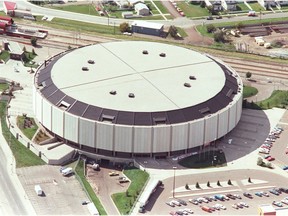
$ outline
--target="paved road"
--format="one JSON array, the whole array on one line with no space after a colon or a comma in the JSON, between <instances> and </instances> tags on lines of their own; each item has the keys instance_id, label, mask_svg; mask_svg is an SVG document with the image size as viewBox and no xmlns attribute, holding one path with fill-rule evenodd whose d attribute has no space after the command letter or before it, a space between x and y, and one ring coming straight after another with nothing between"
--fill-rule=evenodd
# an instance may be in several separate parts
<instances>
[{"instance_id":1,"label":"paved road","mask_svg":"<svg viewBox=\"0 0 288 216\"><path fill-rule=\"evenodd\" d=\"M25 8L30 8L33 14L45 15L55 17L73 20L81 21L106 25L110 24L111 25L119 25L120 23L127 22L131 23L134 20L120 19L115 19L104 17L88 15L62 11L46 8L41 7L30 3L25 0L10 0L13 2L17 2L18 7ZM169 25L174 25L185 28L201 24L204 22L205 24L226 22L229 21L234 22L238 22L246 20L251 20L260 19L260 17L237 16L229 18L225 18L218 20L204 20L206 19L193 20L183 17L177 18L173 20L158 20L153 22L161 23ZM288 12L284 12L282 13L275 13L263 14L261 18L263 19L270 18L276 18L287 17ZM0 1L1 8L3 1Z\"/></svg>"}]
</instances>

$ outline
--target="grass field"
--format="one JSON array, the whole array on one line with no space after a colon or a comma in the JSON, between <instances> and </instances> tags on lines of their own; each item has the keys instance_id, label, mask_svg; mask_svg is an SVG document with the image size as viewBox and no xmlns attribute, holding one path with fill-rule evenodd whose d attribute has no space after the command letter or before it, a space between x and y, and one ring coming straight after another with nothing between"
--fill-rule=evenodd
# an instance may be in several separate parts
<instances>
[{"instance_id":1,"label":"grass field","mask_svg":"<svg viewBox=\"0 0 288 216\"><path fill-rule=\"evenodd\" d=\"M209 16L209 13L207 9L205 8L200 7L200 5L195 5L187 3L184 1L178 1L177 4L178 7L185 13L186 17L196 17Z\"/></svg>"},{"instance_id":2,"label":"grass field","mask_svg":"<svg viewBox=\"0 0 288 216\"><path fill-rule=\"evenodd\" d=\"M253 10L257 12L264 11L264 9L260 4L255 2L256 3L249 3L249 4Z\"/></svg>"},{"instance_id":3,"label":"grass field","mask_svg":"<svg viewBox=\"0 0 288 216\"><path fill-rule=\"evenodd\" d=\"M131 181L131 183L126 193L117 193L112 195L112 198L119 211L121 215L127 215L130 211L139 194L146 182L149 176L148 173L136 168L128 168L130 169L125 169L124 173Z\"/></svg>"},{"instance_id":4,"label":"grass field","mask_svg":"<svg viewBox=\"0 0 288 216\"><path fill-rule=\"evenodd\" d=\"M243 98L245 98L253 96L257 94L258 93L258 89L254 87L248 86L244 86L243 93Z\"/></svg>"},{"instance_id":5,"label":"grass field","mask_svg":"<svg viewBox=\"0 0 288 216\"><path fill-rule=\"evenodd\" d=\"M9 145L12 152L15 158L17 168L24 167L34 166L38 165L42 165L46 164L43 160L32 152L26 147L17 140L10 131L6 123L5 117L6 111L7 102L1 101L0 104L0 115L1 119L2 133L5 139Z\"/></svg>"},{"instance_id":6,"label":"grass field","mask_svg":"<svg viewBox=\"0 0 288 216\"><path fill-rule=\"evenodd\" d=\"M247 11L250 9L243 3L238 3L237 5L237 9L241 11Z\"/></svg>"},{"instance_id":7,"label":"grass field","mask_svg":"<svg viewBox=\"0 0 288 216\"><path fill-rule=\"evenodd\" d=\"M3 50L0 55L0 59L6 62L10 57L10 55L8 51L4 50Z\"/></svg>"},{"instance_id":8,"label":"grass field","mask_svg":"<svg viewBox=\"0 0 288 216\"><path fill-rule=\"evenodd\" d=\"M285 108L287 107L288 103L288 91L276 90L271 94L271 96L265 100L257 102L256 104L261 108L264 109L269 109L274 107Z\"/></svg>"},{"instance_id":9,"label":"grass field","mask_svg":"<svg viewBox=\"0 0 288 216\"><path fill-rule=\"evenodd\" d=\"M160 11L164 14L168 14L169 12L165 6L163 5L161 1L157 0L158 1L153 1Z\"/></svg>"},{"instance_id":10,"label":"grass field","mask_svg":"<svg viewBox=\"0 0 288 216\"><path fill-rule=\"evenodd\" d=\"M38 127L33 118L31 118L29 119L33 122L32 123L31 127L27 128L24 128L24 123L25 117L23 116L18 116L17 119L17 125L18 127L27 138L31 140L38 129Z\"/></svg>"},{"instance_id":11,"label":"grass field","mask_svg":"<svg viewBox=\"0 0 288 216\"><path fill-rule=\"evenodd\" d=\"M99 212L100 215L107 215L106 211L105 210L100 201L93 190L93 189L89 183L86 179L84 175L84 164L83 160L80 160L77 165L75 170L76 172L76 173L80 179L81 183L82 181L82 186L84 186L86 191L87 191L92 201L96 207Z\"/></svg>"},{"instance_id":12,"label":"grass field","mask_svg":"<svg viewBox=\"0 0 288 216\"><path fill-rule=\"evenodd\" d=\"M85 4L81 5L73 5L57 6L50 6L49 8L65 11L73 12L78 13L92 15L99 16L99 14L96 10L94 6L90 4Z\"/></svg>"},{"instance_id":13,"label":"grass field","mask_svg":"<svg viewBox=\"0 0 288 216\"><path fill-rule=\"evenodd\" d=\"M0 92L2 92L9 88L9 84L5 83L0 83Z\"/></svg>"},{"instance_id":14,"label":"grass field","mask_svg":"<svg viewBox=\"0 0 288 216\"><path fill-rule=\"evenodd\" d=\"M225 166L226 164L226 158L224 152L221 150L205 150L205 149L201 151L203 152L198 153L198 154L187 157L180 161L179 162L180 165L185 167L188 168L207 168L215 166Z\"/></svg>"}]
</instances>

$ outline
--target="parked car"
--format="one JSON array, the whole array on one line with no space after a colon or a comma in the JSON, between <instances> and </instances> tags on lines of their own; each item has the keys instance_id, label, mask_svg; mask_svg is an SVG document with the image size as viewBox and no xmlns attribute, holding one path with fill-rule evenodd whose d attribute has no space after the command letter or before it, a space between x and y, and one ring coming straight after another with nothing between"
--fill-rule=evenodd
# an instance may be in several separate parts
<instances>
[{"instance_id":1,"label":"parked car","mask_svg":"<svg viewBox=\"0 0 288 216\"><path fill-rule=\"evenodd\" d=\"M236 204L232 204L232 207L236 209L240 209L239 208Z\"/></svg>"},{"instance_id":2,"label":"parked car","mask_svg":"<svg viewBox=\"0 0 288 216\"><path fill-rule=\"evenodd\" d=\"M188 208L184 208L186 209L183 209L184 211L190 213L188 214L193 214L194 213L192 209Z\"/></svg>"},{"instance_id":3,"label":"parked car","mask_svg":"<svg viewBox=\"0 0 288 216\"><path fill-rule=\"evenodd\" d=\"M240 195L238 194L234 194L232 195L238 199L242 199Z\"/></svg>"},{"instance_id":4,"label":"parked car","mask_svg":"<svg viewBox=\"0 0 288 216\"><path fill-rule=\"evenodd\" d=\"M277 201L273 201L272 204L278 207L283 207L283 204L282 203Z\"/></svg>"},{"instance_id":5,"label":"parked car","mask_svg":"<svg viewBox=\"0 0 288 216\"><path fill-rule=\"evenodd\" d=\"M206 206L201 206L201 209L204 211L208 212L212 212L212 209L210 207Z\"/></svg>"},{"instance_id":6,"label":"parked car","mask_svg":"<svg viewBox=\"0 0 288 216\"><path fill-rule=\"evenodd\" d=\"M218 200L214 197L216 196L210 196L209 198L214 201L216 201Z\"/></svg>"},{"instance_id":7,"label":"parked car","mask_svg":"<svg viewBox=\"0 0 288 216\"><path fill-rule=\"evenodd\" d=\"M217 200L219 200L224 201L225 199L223 195L222 194L218 194L214 196Z\"/></svg>"},{"instance_id":8,"label":"parked car","mask_svg":"<svg viewBox=\"0 0 288 216\"><path fill-rule=\"evenodd\" d=\"M226 206L223 205L218 203L213 206L217 209L219 208L220 209L226 210Z\"/></svg>"},{"instance_id":9,"label":"parked car","mask_svg":"<svg viewBox=\"0 0 288 216\"><path fill-rule=\"evenodd\" d=\"M262 197L263 194L260 192L255 192L255 195L261 197Z\"/></svg>"},{"instance_id":10,"label":"parked car","mask_svg":"<svg viewBox=\"0 0 288 216\"><path fill-rule=\"evenodd\" d=\"M248 193L249 192L245 192L242 194L246 197L251 199L252 198L253 198L252 194Z\"/></svg>"},{"instance_id":11,"label":"parked car","mask_svg":"<svg viewBox=\"0 0 288 216\"><path fill-rule=\"evenodd\" d=\"M206 197L202 197L210 202L214 201L209 197L205 196Z\"/></svg>"},{"instance_id":12,"label":"parked car","mask_svg":"<svg viewBox=\"0 0 288 216\"><path fill-rule=\"evenodd\" d=\"M288 170L288 165L287 165L283 167L283 170Z\"/></svg>"},{"instance_id":13,"label":"parked car","mask_svg":"<svg viewBox=\"0 0 288 216\"><path fill-rule=\"evenodd\" d=\"M187 204L187 202L183 200L179 199L177 201L182 205L186 206Z\"/></svg>"},{"instance_id":14,"label":"parked car","mask_svg":"<svg viewBox=\"0 0 288 216\"><path fill-rule=\"evenodd\" d=\"M239 204L247 208L250 206L247 204L248 203L243 202L239 202Z\"/></svg>"},{"instance_id":15,"label":"parked car","mask_svg":"<svg viewBox=\"0 0 288 216\"><path fill-rule=\"evenodd\" d=\"M281 188L278 189L282 192L288 193L288 188L279 187Z\"/></svg>"},{"instance_id":16,"label":"parked car","mask_svg":"<svg viewBox=\"0 0 288 216\"><path fill-rule=\"evenodd\" d=\"M195 199L189 199L188 201L193 204L196 205L198 205L199 202Z\"/></svg>"},{"instance_id":17,"label":"parked car","mask_svg":"<svg viewBox=\"0 0 288 216\"><path fill-rule=\"evenodd\" d=\"M236 198L234 195L230 194L226 194L227 197L231 199L235 200Z\"/></svg>"},{"instance_id":18,"label":"parked car","mask_svg":"<svg viewBox=\"0 0 288 216\"><path fill-rule=\"evenodd\" d=\"M281 202L287 205L288 205L288 200L286 199L282 199Z\"/></svg>"},{"instance_id":19,"label":"parked car","mask_svg":"<svg viewBox=\"0 0 288 216\"><path fill-rule=\"evenodd\" d=\"M211 16L209 16L205 19L209 20L213 20L214 18Z\"/></svg>"},{"instance_id":20,"label":"parked car","mask_svg":"<svg viewBox=\"0 0 288 216\"><path fill-rule=\"evenodd\" d=\"M280 194L274 189L270 189L269 192L273 194L278 196Z\"/></svg>"},{"instance_id":21,"label":"parked car","mask_svg":"<svg viewBox=\"0 0 288 216\"><path fill-rule=\"evenodd\" d=\"M269 194L266 192L262 191L260 192L264 195L262 196L269 197Z\"/></svg>"},{"instance_id":22,"label":"parked car","mask_svg":"<svg viewBox=\"0 0 288 216\"><path fill-rule=\"evenodd\" d=\"M181 206L180 202L176 201L178 200L173 200L171 201L174 205L179 206Z\"/></svg>"},{"instance_id":23,"label":"parked car","mask_svg":"<svg viewBox=\"0 0 288 216\"><path fill-rule=\"evenodd\" d=\"M175 207L175 204L171 201L167 201L169 202L165 202L166 204L172 207Z\"/></svg>"}]
</instances>

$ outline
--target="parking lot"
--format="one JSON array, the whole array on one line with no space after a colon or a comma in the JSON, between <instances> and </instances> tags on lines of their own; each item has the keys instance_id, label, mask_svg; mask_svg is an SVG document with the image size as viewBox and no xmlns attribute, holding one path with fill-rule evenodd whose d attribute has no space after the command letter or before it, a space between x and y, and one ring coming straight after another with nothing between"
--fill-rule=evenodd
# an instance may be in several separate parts
<instances>
[{"instance_id":1,"label":"parking lot","mask_svg":"<svg viewBox=\"0 0 288 216\"><path fill-rule=\"evenodd\" d=\"M156 191L152 196L149 203L146 205L147 213L145 214L154 215L166 215L172 212L174 212L180 209L189 208L194 211L194 215L201 215L212 214L202 210L199 206L203 205L211 207L217 203L224 205L227 209L225 210L216 210L211 213L216 215L256 215L257 213L258 206L262 204L272 204L273 201L280 201L286 197L288 197L288 194L283 193L278 196L272 194L268 191L275 187L283 187L287 186L287 181L285 177L265 171L251 170L234 170L236 171L220 172L216 175L212 175L208 173L199 175L193 175L177 176L175 180L176 184L175 191L175 198L172 197L173 185L173 178L167 179L163 182L165 186L165 190ZM205 196L214 196L218 194L239 194L243 199L231 199L223 201L213 201L196 205L192 204L187 200L194 199ZM179 206L171 207L165 203L178 198L187 202L187 206ZM233 208L232 205L241 202L247 203L250 206L237 209ZM254 192L265 191L269 194L269 198L264 196L260 197L256 196ZM252 199L243 196L244 191L252 194ZM195 182L199 182L201 189L196 189ZM190 190L186 190L185 187L186 182L190 185ZM227 184L228 179L231 179L232 185ZM207 181L210 181L210 187L207 187ZM221 186L216 185L219 179ZM247 182L249 177L251 178L251 183ZM288 207L288 205L284 204L284 207Z\"/></svg>"},{"instance_id":2,"label":"parking lot","mask_svg":"<svg viewBox=\"0 0 288 216\"><path fill-rule=\"evenodd\" d=\"M17 173L27 195L27 197L31 202L34 208L37 215L88 215L89 213L86 205L82 205L82 201L86 201L88 199L80 184L74 175L69 176L65 177L61 175L60 171L58 166L53 166L45 165L43 166L39 166L20 168L17 169ZM38 196L34 189L35 185L40 185L43 191L43 196Z\"/></svg>"}]
</instances>

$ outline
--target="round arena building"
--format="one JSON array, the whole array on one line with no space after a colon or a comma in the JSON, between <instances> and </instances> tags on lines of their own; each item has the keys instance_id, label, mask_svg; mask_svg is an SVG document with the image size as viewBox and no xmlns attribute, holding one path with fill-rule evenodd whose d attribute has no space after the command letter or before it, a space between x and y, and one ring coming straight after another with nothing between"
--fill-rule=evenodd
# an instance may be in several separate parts
<instances>
[{"instance_id":1,"label":"round arena building","mask_svg":"<svg viewBox=\"0 0 288 216\"><path fill-rule=\"evenodd\" d=\"M166 157L188 153L202 146L221 138L233 129L239 122L242 110L242 97L243 85L241 79L233 69L219 60L207 55L199 53L189 49L161 43L136 41L121 41L91 45L64 52L52 57L39 67L35 74L33 92L34 111L37 119L50 133L67 144L80 150L105 156L122 157L135 157L139 156L152 157Z\"/></svg>"}]
</instances>

